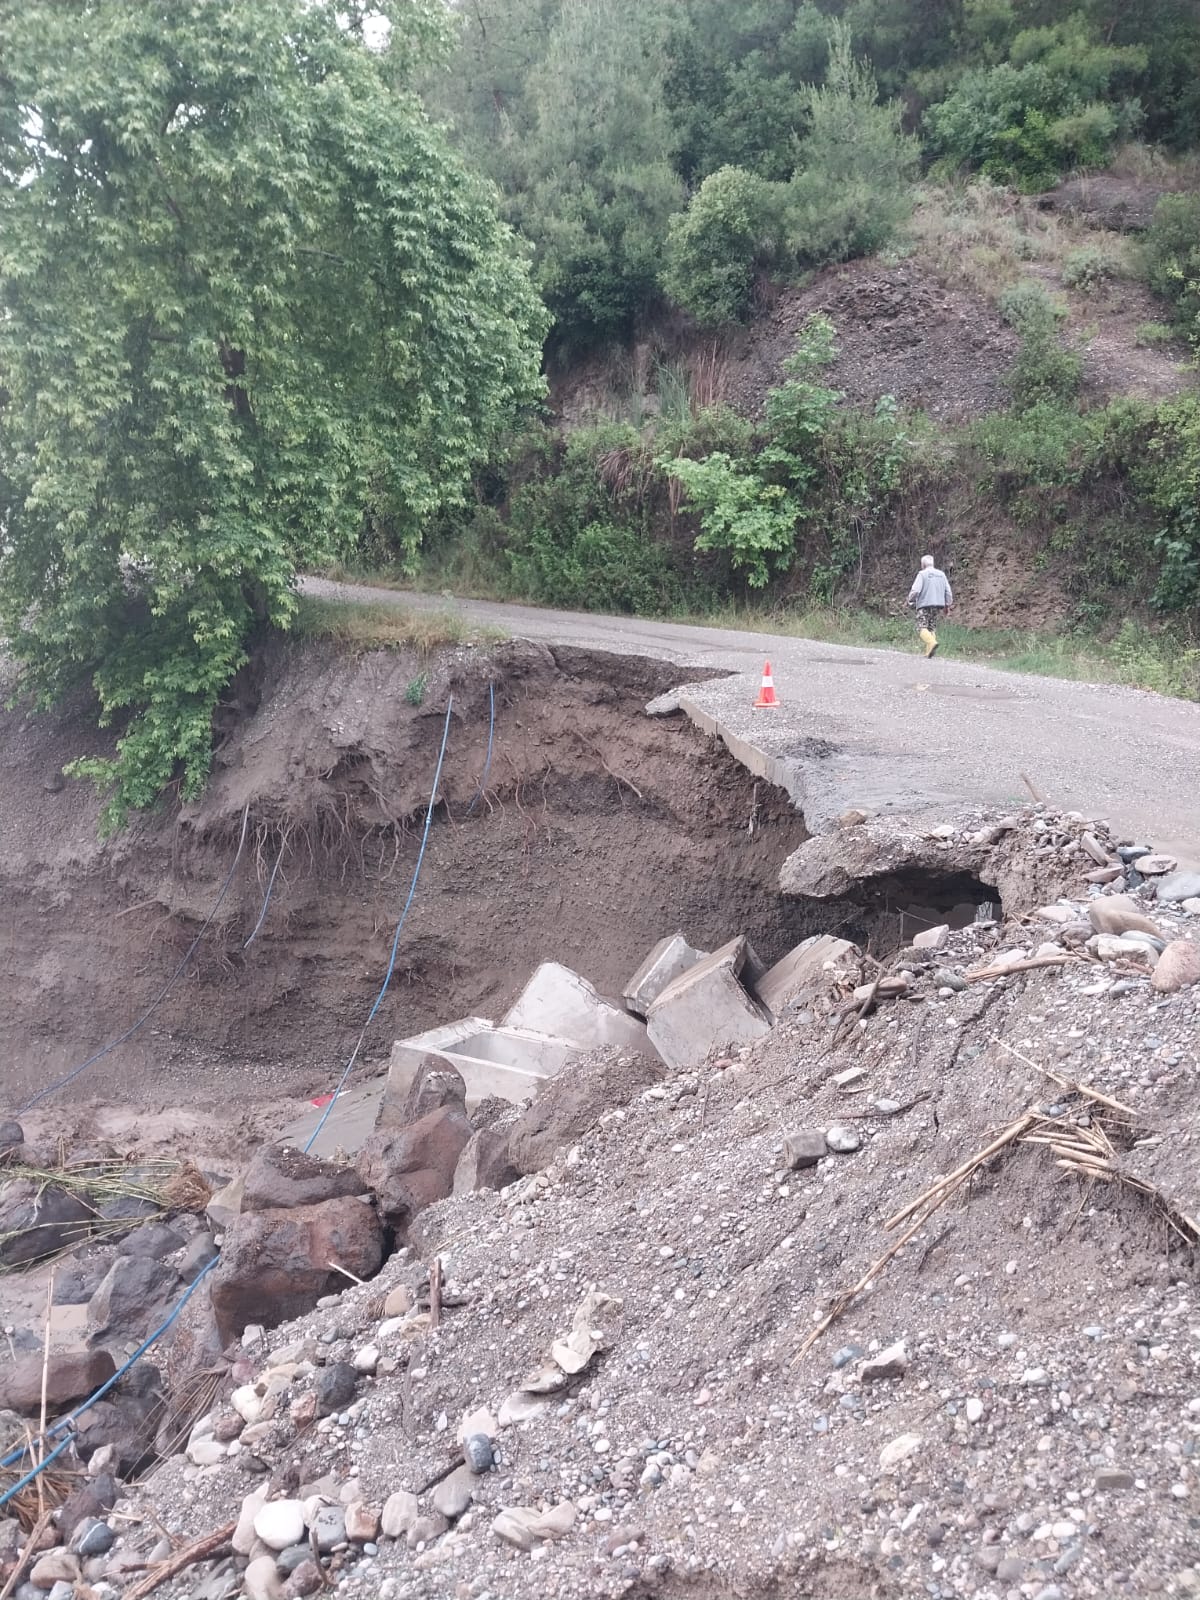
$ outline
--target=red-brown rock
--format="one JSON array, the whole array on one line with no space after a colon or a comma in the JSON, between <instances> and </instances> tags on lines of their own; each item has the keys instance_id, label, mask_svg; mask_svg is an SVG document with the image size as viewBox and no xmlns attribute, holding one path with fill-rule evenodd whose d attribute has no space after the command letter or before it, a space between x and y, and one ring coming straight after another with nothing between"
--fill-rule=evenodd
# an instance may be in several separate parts
<instances>
[{"instance_id":1,"label":"red-brown rock","mask_svg":"<svg viewBox=\"0 0 1200 1600\"><path fill-rule=\"evenodd\" d=\"M233 1340L252 1322L270 1328L310 1310L323 1295L345 1288L347 1277L335 1270L335 1263L362 1280L374 1275L383 1260L383 1234L380 1220L369 1203L355 1197L342 1197L317 1205L239 1215L226 1233L220 1259L211 1279L211 1301L222 1342Z\"/></svg>"},{"instance_id":2,"label":"red-brown rock","mask_svg":"<svg viewBox=\"0 0 1200 1600\"><path fill-rule=\"evenodd\" d=\"M431 1054L422 1059L407 1093L398 1101L389 1099L386 1089L376 1126L380 1130L408 1126L443 1108L450 1108L465 1113L466 1085L460 1073L444 1058Z\"/></svg>"},{"instance_id":3,"label":"red-brown rock","mask_svg":"<svg viewBox=\"0 0 1200 1600\"><path fill-rule=\"evenodd\" d=\"M451 1195L457 1162L473 1131L463 1111L448 1105L403 1128L377 1132L367 1140L358 1156L358 1171L375 1194L385 1222L402 1237L412 1218L426 1207Z\"/></svg>"}]
</instances>

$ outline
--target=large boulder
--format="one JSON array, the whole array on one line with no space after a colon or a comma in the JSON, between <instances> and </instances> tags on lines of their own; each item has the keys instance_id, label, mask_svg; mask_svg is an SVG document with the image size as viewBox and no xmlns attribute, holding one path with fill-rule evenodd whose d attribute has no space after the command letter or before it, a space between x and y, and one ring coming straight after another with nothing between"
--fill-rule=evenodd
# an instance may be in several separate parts
<instances>
[{"instance_id":1,"label":"large boulder","mask_svg":"<svg viewBox=\"0 0 1200 1600\"><path fill-rule=\"evenodd\" d=\"M375 1275L383 1261L383 1229L373 1207L361 1198L344 1196L318 1205L241 1214L226 1232L219 1262L211 1275L211 1303L222 1343L230 1343L252 1322L269 1328L309 1311L324 1294L343 1289L348 1281L339 1266L361 1280Z\"/></svg>"},{"instance_id":2,"label":"large boulder","mask_svg":"<svg viewBox=\"0 0 1200 1600\"><path fill-rule=\"evenodd\" d=\"M95 1213L83 1200L56 1185L40 1185L24 1179L16 1179L4 1185L0 1192L0 1267L23 1266L56 1254L87 1237Z\"/></svg>"},{"instance_id":3,"label":"large boulder","mask_svg":"<svg viewBox=\"0 0 1200 1600\"><path fill-rule=\"evenodd\" d=\"M45 1370L47 1409L52 1416L87 1396L114 1375L116 1369L112 1356L105 1350L81 1350L51 1351ZM43 1356L39 1353L8 1362L0 1371L0 1406L30 1416L40 1413L43 1388Z\"/></svg>"},{"instance_id":4,"label":"large boulder","mask_svg":"<svg viewBox=\"0 0 1200 1600\"><path fill-rule=\"evenodd\" d=\"M297 1207L318 1205L330 1200L365 1194L365 1185L353 1167L339 1165L305 1153L293 1146L263 1146L256 1151L243 1180L241 1211L246 1213L293 1209Z\"/></svg>"},{"instance_id":5,"label":"large boulder","mask_svg":"<svg viewBox=\"0 0 1200 1600\"><path fill-rule=\"evenodd\" d=\"M165 1315L177 1297L180 1288L178 1276L173 1268L153 1258L119 1255L88 1304L87 1321L91 1343L121 1343L142 1338Z\"/></svg>"},{"instance_id":6,"label":"large boulder","mask_svg":"<svg viewBox=\"0 0 1200 1600\"><path fill-rule=\"evenodd\" d=\"M403 1238L412 1219L424 1208L451 1195L458 1161L473 1131L464 1112L448 1105L403 1128L378 1131L367 1140L358 1155L358 1171L375 1196L385 1223Z\"/></svg>"},{"instance_id":7,"label":"large boulder","mask_svg":"<svg viewBox=\"0 0 1200 1600\"><path fill-rule=\"evenodd\" d=\"M594 1126L606 1111L627 1104L666 1075L663 1062L610 1046L579 1057L546 1082L507 1131L507 1151L512 1164L521 1174L533 1173L547 1167L559 1150L573 1143Z\"/></svg>"},{"instance_id":8,"label":"large boulder","mask_svg":"<svg viewBox=\"0 0 1200 1600\"><path fill-rule=\"evenodd\" d=\"M85 1462L102 1446L111 1445L115 1452L114 1469L123 1476L131 1475L156 1460L156 1440L163 1399L161 1393L127 1394L118 1389L82 1413L75 1425L77 1451Z\"/></svg>"}]
</instances>

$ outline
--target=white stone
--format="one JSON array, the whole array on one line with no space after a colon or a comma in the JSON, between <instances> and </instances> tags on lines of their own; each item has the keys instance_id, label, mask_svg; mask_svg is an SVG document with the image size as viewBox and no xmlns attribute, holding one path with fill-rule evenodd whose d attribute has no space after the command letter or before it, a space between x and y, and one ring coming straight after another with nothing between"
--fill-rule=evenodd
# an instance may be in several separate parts
<instances>
[{"instance_id":1,"label":"white stone","mask_svg":"<svg viewBox=\"0 0 1200 1600\"><path fill-rule=\"evenodd\" d=\"M303 1504L298 1500L286 1499L265 1503L255 1516L253 1525L256 1536L271 1550L281 1551L301 1542L304 1538L306 1525Z\"/></svg>"},{"instance_id":2,"label":"white stone","mask_svg":"<svg viewBox=\"0 0 1200 1600\"><path fill-rule=\"evenodd\" d=\"M263 1484L261 1488L246 1496L243 1500L236 1528L231 1541L234 1551L239 1555L248 1556L256 1543L254 1524L255 1518L266 1503L267 1486Z\"/></svg>"},{"instance_id":3,"label":"white stone","mask_svg":"<svg viewBox=\"0 0 1200 1600\"><path fill-rule=\"evenodd\" d=\"M189 1443L186 1452L188 1459L195 1465L202 1467L214 1465L226 1457L228 1452L225 1445L211 1438L198 1438Z\"/></svg>"},{"instance_id":4,"label":"white stone","mask_svg":"<svg viewBox=\"0 0 1200 1600\"><path fill-rule=\"evenodd\" d=\"M283 1593L283 1585L277 1569L275 1559L271 1556L261 1556L250 1562L242 1577L242 1591L247 1600L279 1600Z\"/></svg>"},{"instance_id":5,"label":"white stone","mask_svg":"<svg viewBox=\"0 0 1200 1600\"><path fill-rule=\"evenodd\" d=\"M234 1390L230 1397L230 1405L247 1424L254 1424L262 1418L262 1398L253 1385L244 1385Z\"/></svg>"},{"instance_id":6,"label":"white stone","mask_svg":"<svg viewBox=\"0 0 1200 1600\"><path fill-rule=\"evenodd\" d=\"M388 1538L397 1539L406 1535L416 1523L419 1515L419 1508L416 1496L406 1490L401 1489L392 1493L384 1504L381 1519L381 1533Z\"/></svg>"},{"instance_id":7,"label":"white stone","mask_svg":"<svg viewBox=\"0 0 1200 1600\"><path fill-rule=\"evenodd\" d=\"M379 1361L381 1352L376 1345L367 1345L355 1353L353 1360L353 1365L358 1372L365 1374L374 1374Z\"/></svg>"},{"instance_id":8,"label":"white stone","mask_svg":"<svg viewBox=\"0 0 1200 1600\"><path fill-rule=\"evenodd\" d=\"M972 1424L976 1424L982 1420L984 1413L984 1404L978 1397L971 1397L966 1400L965 1411L967 1421Z\"/></svg>"}]
</instances>

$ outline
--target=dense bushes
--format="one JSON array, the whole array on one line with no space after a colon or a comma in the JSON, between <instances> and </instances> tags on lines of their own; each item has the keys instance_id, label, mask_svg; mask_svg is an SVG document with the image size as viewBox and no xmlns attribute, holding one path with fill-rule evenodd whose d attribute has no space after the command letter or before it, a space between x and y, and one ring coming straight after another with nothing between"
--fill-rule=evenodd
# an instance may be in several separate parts
<instances>
[{"instance_id":1,"label":"dense bushes","mask_svg":"<svg viewBox=\"0 0 1200 1600\"><path fill-rule=\"evenodd\" d=\"M1140 123L1140 105L1126 97L1147 65L1147 53L1139 46L1120 47L1101 42L1098 30L1077 14L1056 24L1019 31L1008 43L1007 58L991 66L968 68L951 94L928 112L926 120L931 147L951 164L981 170L986 176L1029 192L1050 187L1065 167L1101 165L1118 136L1127 136Z\"/></svg>"},{"instance_id":2,"label":"dense bushes","mask_svg":"<svg viewBox=\"0 0 1200 1600\"><path fill-rule=\"evenodd\" d=\"M848 28L832 26L826 82L804 94L808 136L797 146L797 163L786 185L736 167L726 167L706 178L684 214L671 219L662 284L670 297L709 326L741 316L747 310L756 270L771 265L787 273L868 254L885 246L912 208L910 185L918 164L918 143L902 131L899 104L880 104L872 71L853 55Z\"/></svg>"},{"instance_id":3,"label":"dense bushes","mask_svg":"<svg viewBox=\"0 0 1200 1600\"><path fill-rule=\"evenodd\" d=\"M1181 326L1200 344L1200 194L1165 195L1159 202L1143 243L1143 256L1148 280L1153 288L1175 305Z\"/></svg>"},{"instance_id":4,"label":"dense bushes","mask_svg":"<svg viewBox=\"0 0 1200 1600\"><path fill-rule=\"evenodd\" d=\"M724 167L706 178L686 211L670 219L662 283L667 295L704 325L711 326L739 319L749 307L755 272L781 258L786 188L737 167Z\"/></svg>"}]
</instances>

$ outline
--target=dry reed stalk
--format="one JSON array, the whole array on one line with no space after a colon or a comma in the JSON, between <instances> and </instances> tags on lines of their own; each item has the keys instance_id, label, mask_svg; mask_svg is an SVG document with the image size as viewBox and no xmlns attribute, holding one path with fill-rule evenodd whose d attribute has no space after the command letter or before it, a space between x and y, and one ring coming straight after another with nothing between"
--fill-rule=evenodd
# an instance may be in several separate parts
<instances>
[{"instance_id":1,"label":"dry reed stalk","mask_svg":"<svg viewBox=\"0 0 1200 1600\"><path fill-rule=\"evenodd\" d=\"M211 1558L231 1539L236 1527L236 1522L231 1522L184 1547L162 1562L125 1593L124 1600L144 1600L158 1587L194 1563Z\"/></svg>"},{"instance_id":2,"label":"dry reed stalk","mask_svg":"<svg viewBox=\"0 0 1200 1600\"><path fill-rule=\"evenodd\" d=\"M982 1166L1018 1143L1047 1148L1056 1168L1091 1183L1097 1181L1115 1183L1150 1200L1165 1222L1190 1249L1200 1246L1200 1223L1176 1208L1152 1182L1117 1166L1117 1153L1097 1112L1101 1108L1123 1119L1119 1125L1128 1133L1137 1125L1132 1109L1084 1083L1071 1083L1044 1068L1038 1068L1065 1090L1086 1101L1091 1118L1086 1126L1048 1116L1039 1109L1028 1109L952 1172L940 1178L883 1223L886 1232L907 1224L902 1236L870 1265L860 1280L836 1296L826 1314L805 1339L793 1360L794 1366L946 1202L963 1187ZM1037 1065L1007 1045L1003 1046L1031 1067Z\"/></svg>"}]
</instances>

